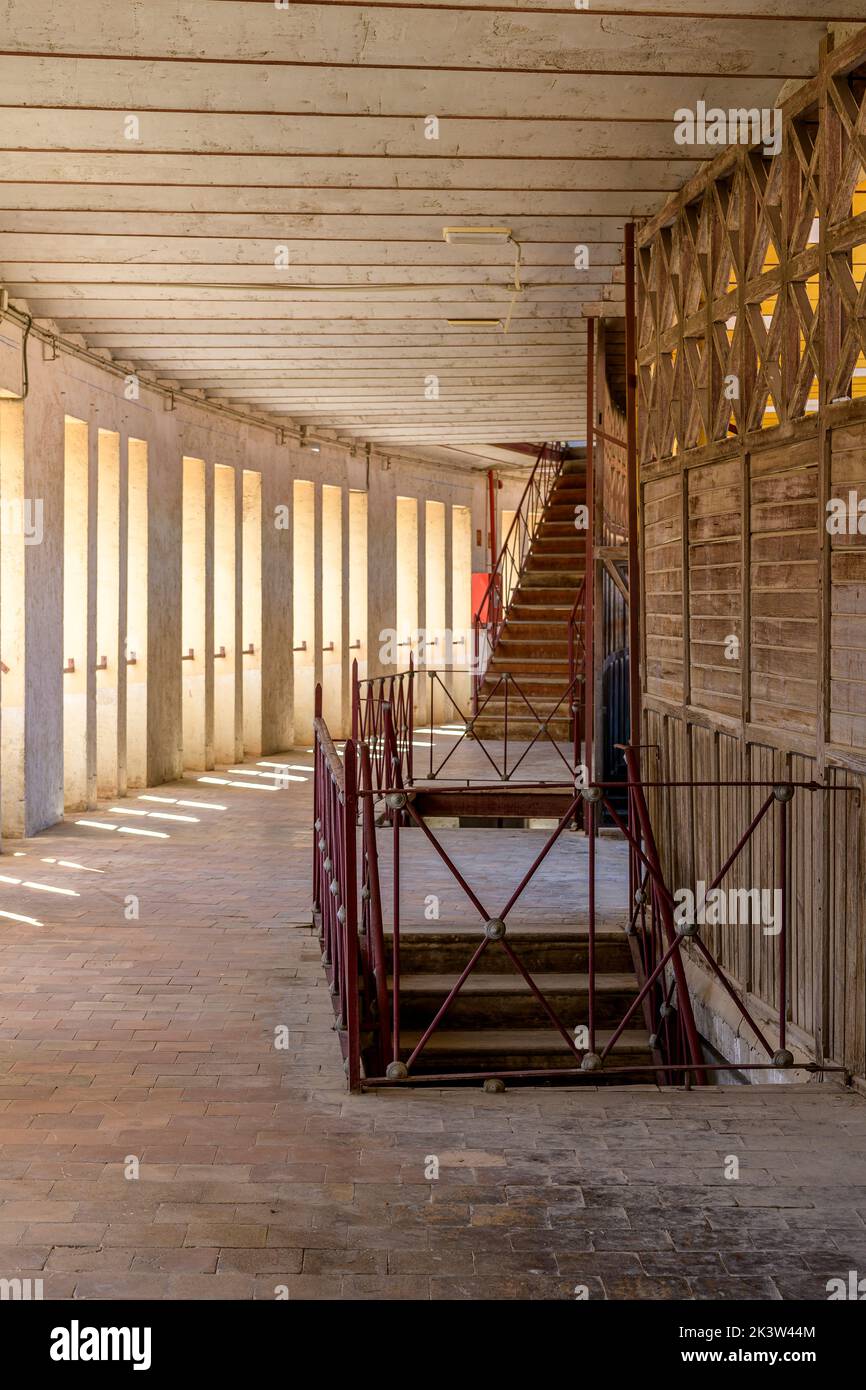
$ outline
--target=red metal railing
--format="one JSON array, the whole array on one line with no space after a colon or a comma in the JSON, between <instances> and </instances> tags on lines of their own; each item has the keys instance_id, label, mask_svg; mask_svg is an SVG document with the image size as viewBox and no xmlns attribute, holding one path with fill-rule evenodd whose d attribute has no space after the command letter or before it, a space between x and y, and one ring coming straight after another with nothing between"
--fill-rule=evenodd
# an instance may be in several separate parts
<instances>
[{"instance_id":1,"label":"red metal railing","mask_svg":"<svg viewBox=\"0 0 866 1390\"><path fill-rule=\"evenodd\" d=\"M356 745L365 744L369 751L373 784L378 789L393 785L393 760L395 756L399 759L402 780L411 785L413 774L414 689L416 674L413 657L410 653L408 670L402 672L359 680L357 659L352 662L352 737ZM386 711L390 711L392 745L386 742Z\"/></svg>"},{"instance_id":2,"label":"red metal railing","mask_svg":"<svg viewBox=\"0 0 866 1390\"><path fill-rule=\"evenodd\" d=\"M418 673L412 660L406 672L359 681L356 661L352 673L352 736L358 750L365 744L369 751L373 789L380 792L394 786L394 758L399 762L402 785L411 786L415 780L413 743L416 732L415 690L418 680L425 681L429 722L429 766L425 774L431 781L440 778L461 745L469 738L485 758L493 775L504 781L510 780L538 746L551 747L571 776L579 761L583 732L584 688L582 626L582 586L572 612L569 631L569 679L555 699L549 695L543 713L524 690L521 677L507 671L497 672L495 680L469 712L462 707L447 683L449 676L467 676L466 669L434 667ZM445 718L459 721L463 726L443 756L435 755L435 706L445 709ZM478 727L491 700L503 695L502 736L486 739ZM550 724L559 719L570 723L570 757L566 757L561 745L551 733ZM515 721L520 719L520 729L515 733ZM390 712L391 733L385 715Z\"/></svg>"},{"instance_id":3,"label":"red metal railing","mask_svg":"<svg viewBox=\"0 0 866 1390\"><path fill-rule=\"evenodd\" d=\"M490 684L474 702L471 713L463 709L446 682L449 675L466 675L465 671L433 668L422 674L428 680L427 707L429 712L428 765L425 775L430 781L439 780L459 749L469 740L485 759L484 771L505 782L512 780L520 768L532 761L533 749L552 748L555 756L569 774L574 775L573 752L580 747L581 674L573 675L557 695L546 694L544 712L538 709L533 699L523 688L524 679L506 670L497 670ZM439 754L436 747L434 709L436 703L445 708L445 718L463 724L462 730L455 733L446 753ZM568 721L571 728L568 758L549 727L556 720ZM490 738L482 733L485 715L494 718L501 732ZM487 706L496 698L502 698L502 707L492 716ZM457 779L467 781L465 773Z\"/></svg>"},{"instance_id":4,"label":"red metal railing","mask_svg":"<svg viewBox=\"0 0 866 1390\"><path fill-rule=\"evenodd\" d=\"M574 1065L521 1071L478 1070L471 1077L531 1078L546 1075L591 1080L594 1073L649 1075L664 1083L679 1079L706 1081L713 1072L791 1068L795 1061L787 1045L788 996L790 804L797 792L850 791L809 782L642 781L637 747L625 749L628 782L562 788L564 810L533 862L512 891L501 889L502 905L487 905L453 860L415 801L423 791L405 786L399 758L393 760L394 782L383 793L390 824L376 826L375 808L384 791L376 787L369 749L360 748L360 786L356 744L347 742L342 765L320 715L315 720L315 783L316 835L313 859L314 916L319 928L350 1085L456 1079L413 1070L477 965L489 950L503 951L572 1057ZM664 876L645 796L646 788L709 787L765 788L768 794L710 884L707 893L720 887L764 819L776 808L778 891L781 903L776 944L778 995L777 1043L773 1046L735 982L727 976L701 934L699 919L684 916ZM569 823L574 822L583 801L587 836L587 1046L577 1044L570 1028L507 940L508 917ZM410 1052L401 1045L401 839L411 828L420 831L478 916L481 931L477 945ZM638 984L637 992L602 1045L596 1026L599 999L596 967L598 816L604 809L630 846L633 900L625 916ZM690 997L687 966L691 960L701 963L722 987L766 1054L766 1062L705 1061ZM648 1035L651 1061L620 1064L612 1051L634 1018L641 1017ZM379 880L379 854L391 840L391 977L389 982L385 912ZM624 787L629 791L629 821L621 817L609 794ZM393 747L390 708L384 711L385 741ZM808 1063L808 1071L840 1070L822 1063ZM355 852L359 819L362 853ZM461 789L477 797L478 787Z\"/></svg>"},{"instance_id":5,"label":"red metal railing","mask_svg":"<svg viewBox=\"0 0 866 1390\"><path fill-rule=\"evenodd\" d=\"M473 699L477 700L478 691L486 668L499 640L509 600L520 579L551 491L562 469L563 458L560 446L544 444L540 449L511 525L491 571L489 582L473 619Z\"/></svg>"},{"instance_id":6,"label":"red metal railing","mask_svg":"<svg viewBox=\"0 0 866 1390\"><path fill-rule=\"evenodd\" d=\"M587 683L590 677L587 667L585 639L586 623L586 599L587 583L584 575L569 617L568 628L568 663L573 737L572 742L573 767L577 768L584 760L582 755L585 733Z\"/></svg>"},{"instance_id":7,"label":"red metal railing","mask_svg":"<svg viewBox=\"0 0 866 1390\"><path fill-rule=\"evenodd\" d=\"M341 761L321 714L321 686L317 686L314 725L314 823L312 871L313 919L319 930L323 959L333 999L350 1090L359 1089L361 1068L360 1007L357 897L358 889L356 854L357 780L355 747L352 741L346 743Z\"/></svg>"}]
</instances>

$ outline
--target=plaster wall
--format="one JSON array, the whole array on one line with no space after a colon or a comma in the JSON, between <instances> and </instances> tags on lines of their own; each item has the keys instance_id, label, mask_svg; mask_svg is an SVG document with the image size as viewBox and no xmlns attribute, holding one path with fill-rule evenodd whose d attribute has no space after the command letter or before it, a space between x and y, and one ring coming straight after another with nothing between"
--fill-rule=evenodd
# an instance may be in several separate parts
<instances>
[{"instance_id":1,"label":"plaster wall","mask_svg":"<svg viewBox=\"0 0 866 1390\"><path fill-rule=\"evenodd\" d=\"M444 591L432 606L437 624L452 628L452 556L454 507L465 508L472 570L486 568L488 498L485 474L323 440L316 452L256 419L216 411L77 355L30 340L28 399L2 403L3 495L40 500L43 523L39 544L4 534L0 610L7 673L2 676L2 827L7 837L33 833L61 819L64 807L64 681L64 664L64 440L67 416L83 423L85 492L82 515L66 519L80 528L83 645L78 674L82 763L73 800L77 808L93 805L96 794L123 795L127 785L154 785L181 775L185 762L208 766L244 752L277 752L309 737L306 715L296 729L293 645L293 482L301 478L313 486L310 546L313 564L311 680L321 680L326 668L332 690L328 713L336 738L349 733L351 664L359 649L371 676L405 665L387 660L386 636L397 624L397 497L416 499L418 591L415 628L423 634L428 602L426 516L436 516L436 555L445 543ZM205 691L201 750L184 755L183 708L188 663L183 662L183 458L204 463L204 641L195 659ZM515 505L523 486L515 475L497 491L497 508ZM335 568L341 614L323 599L323 577ZM234 488L223 484L215 497L216 469L233 470ZM230 653L217 673L214 644ZM323 488L331 523L323 542ZM244 564L257 598L244 597ZM355 586L351 568L367 561ZM215 703L215 677L222 677L222 694ZM333 640L336 649L325 658L322 645ZM215 633L215 605L220 611L220 635Z\"/></svg>"}]
</instances>

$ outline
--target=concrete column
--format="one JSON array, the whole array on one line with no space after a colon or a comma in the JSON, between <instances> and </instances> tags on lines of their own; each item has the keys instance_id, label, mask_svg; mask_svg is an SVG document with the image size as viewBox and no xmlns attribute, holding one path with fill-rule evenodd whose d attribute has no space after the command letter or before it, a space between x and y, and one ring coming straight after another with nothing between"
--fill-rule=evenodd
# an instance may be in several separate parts
<instances>
[{"instance_id":1,"label":"concrete column","mask_svg":"<svg viewBox=\"0 0 866 1390\"><path fill-rule=\"evenodd\" d=\"M24 492L24 411L22 403L0 400L0 503L2 507L2 536L0 540L0 700L0 811L0 834L15 838L25 834L25 749L24 726L25 696L25 558L27 509Z\"/></svg>"},{"instance_id":2,"label":"concrete column","mask_svg":"<svg viewBox=\"0 0 866 1390\"><path fill-rule=\"evenodd\" d=\"M148 421L147 480L147 570L148 620L146 635L147 705L147 781L151 786L179 777L183 769L183 677L189 663L181 663L183 559L182 529L183 505L183 459L174 413L160 410Z\"/></svg>"},{"instance_id":3,"label":"concrete column","mask_svg":"<svg viewBox=\"0 0 866 1390\"><path fill-rule=\"evenodd\" d=\"M261 663L262 751L267 753L283 751L293 745L293 705L294 701L292 520L293 504L292 484L286 448L274 446L262 477L261 538L261 614L262 636Z\"/></svg>"},{"instance_id":4,"label":"concrete column","mask_svg":"<svg viewBox=\"0 0 866 1390\"><path fill-rule=\"evenodd\" d=\"M397 621L396 602L396 504L392 473L382 470L380 461L374 455L369 468L368 513L368 534L371 540L367 550L370 557L368 572L368 666L371 677L390 669L382 660L381 653L385 631L396 629Z\"/></svg>"},{"instance_id":5,"label":"concrete column","mask_svg":"<svg viewBox=\"0 0 866 1390\"><path fill-rule=\"evenodd\" d=\"M453 518L451 505L445 505L444 534L445 542L444 607L447 635L443 636L443 661L449 673L443 679L447 689L453 693L454 689L453 677L449 671L456 665L464 665L466 656L465 643L454 648L452 641L454 633L453 574ZM443 698L446 715L453 715L453 709L448 701Z\"/></svg>"},{"instance_id":6,"label":"concrete column","mask_svg":"<svg viewBox=\"0 0 866 1390\"><path fill-rule=\"evenodd\" d=\"M234 664L234 761L243 760L244 701L243 614L243 556L244 476L241 456L234 470L234 485L235 576L234 580L235 600L235 622L233 636Z\"/></svg>"},{"instance_id":7,"label":"concrete column","mask_svg":"<svg viewBox=\"0 0 866 1390\"><path fill-rule=\"evenodd\" d=\"M240 704L238 696L238 680L240 669L238 636L240 599L238 579L240 540L240 512L238 504L239 472L234 466L217 465L212 469L213 487L212 559L213 709L213 755L216 763L231 765L237 760Z\"/></svg>"},{"instance_id":8,"label":"concrete column","mask_svg":"<svg viewBox=\"0 0 866 1390\"><path fill-rule=\"evenodd\" d=\"M147 784L147 698L149 674L148 669L148 595L151 583L148 559L149 518L148 511L147 482L149 464L147 444L140 439L128 439L127 445L126 489L126 544L127 560L125 586L126 605L126 621L124 633L125 703L124 738L124 767L127 787L141 788ZM170 693L180 677L180 664L176 654L173 670L169 675L168 690L160 694ZM159 626L173 617L159 612Z\"/></svg>"},{"instance_id":9,"label":"concrete column","mask_svg":"<svg viewBox=\"0 0 866 1390\"><path fill-rule=\"evenodd\" d=\"M127 689L128 675L126 641L128 622L129 531L129 443L125 430L120 437L119 517L118 556L118 630L117 653L117 791L120 796L126 796L128 779L127 760Z\"/></svg>"},{"instance_id":10,"label":"concrete column","mask_svg":"<svg viewBox=\"0 0 866 1390\"><path fill-rule=\"evenodd\" d=\"M119 701L122 624L120 610L121 552L120 548L121 488L120 436L114 431L96 430L97 461L96 580L93 592L95 615L95 658L92 664L96 686L96 796L112 798L118 794L119 741L120 735Z\"/></svg>"},{"instance_id":11,"label":"concrete column","mask_svg":"<svg viewBox=\"0 0 866 1390\"><path fill-rule=\"evenodd\" d=\"M86 731L85 735L86 787L85 806L92 808L96 805L98 780L97 717L97 608L99 573L99 447L98 416L91 404L87 436L88 475L86 499L87 522L86 527L87 569L86 593L83 606L86 613L86 659L84 669L84 685L86 693ZM74 515L64 521L71 535L79 523ZM68 675L64 681L64 692L71 681ZM76 596L72 596L71 611L76 607Z\"/></svg>"},{"instance_id":12,"label":"concrete column","mask_svg":"<svg viewBox=\"0 0 866 1390\"><path fill-rule=\"evenodd\" d=\"M314 546L314 621L313 625L314 657L314 684L321 684L323 677L323 639L322 582L323 548L322 541L322 484L318 480L314 486L314 511L313 524Z\"/></svg>"},{"instance_id":13,"label":"concrete column","mask_svg":"<svg viewBox=\"0 0 866 1390\"><path fill-rule=\"evenodd\" d=\"M262 476L258 471L244 469L241 476L242 539L239 581L241 592L241 641L244 654L239 665L242 690L242 742L244 754L259 756L262 751L262 622L263 600L262 531Z\"/></svg>"},{"instance_id":14,"label":"concrete column","mask_svg":"<svg viewBox=\"0 0 866 1390\"><path fill-rule=\"evenodd\" d=\"M350 494L348 486L342 488L341 529L342 552L341 559L342 581L342 598L341 631L340 635L342 668L341 690L342 694L341 711L341 727L344 736L349 737L351 733L351 671L352 659L357 653L349 649L353 639L350 633L350 599L352 579L350 560L351 525L350 508Z\"/></svg>"},{"instance_id":15,"label":"concrete column","mask_svg":"<svg viewBox=\"0 0 866 1390\"><path fill-rule=\"evenodd\" d=\"M24 644L25 666L24 727L25 835L31 835L57 822L63 815L63 490L64 412L55 383L37 365L31 377L31 397L25 402L23 442L24 500L42 508L42 541L24 546Z\"/></svg>"},{"instance_id":16,"label":"concrete column","mask_svg":"<svg viewBox=\"0 0 866 1390\"><path fill-rule=\"evenodd\" d=\"M205 462L205 640L204 663L205 698L204 735L205 747L205 769L210 770L215 766L214 735L214 637L214 546L215 536L214 467L212 463Z\"/></svg>"}]
</instances>

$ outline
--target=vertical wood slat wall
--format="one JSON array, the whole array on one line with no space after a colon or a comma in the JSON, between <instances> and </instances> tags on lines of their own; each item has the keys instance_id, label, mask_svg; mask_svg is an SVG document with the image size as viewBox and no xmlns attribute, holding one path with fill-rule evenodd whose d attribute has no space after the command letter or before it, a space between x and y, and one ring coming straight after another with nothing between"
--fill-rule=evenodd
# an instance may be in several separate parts
<instances>
[{"instance_id":1,"label":"vertical wood slat wall","mask_svg":"<svg viewBox=\"0 0 866 1390\"><path fill-rule=\"evenodd\" d=\"M855 794L797 793L791 818L789 1020L805 1047L862 1075L866 1069L866 907L863 882L866 775L866 533L831 534L826 524L828 499L866 499L866 36L865 30L837 51L821 49L819 73L783 106L783 144L777 157L738 145L725 150L643 227L637 237L639 439L642 547L644 740L658 745L658 768L664 777L737 780L817 779ZM734 787L654 792L652 807L671 883L681 887L712 878L767 793ZM757 929L706 928L707 940L725 968L772 1014L779 1004L775 941ZM776 836L768 820L724 883L727 888L776 885Z\"/></svg>"}]
</instances>

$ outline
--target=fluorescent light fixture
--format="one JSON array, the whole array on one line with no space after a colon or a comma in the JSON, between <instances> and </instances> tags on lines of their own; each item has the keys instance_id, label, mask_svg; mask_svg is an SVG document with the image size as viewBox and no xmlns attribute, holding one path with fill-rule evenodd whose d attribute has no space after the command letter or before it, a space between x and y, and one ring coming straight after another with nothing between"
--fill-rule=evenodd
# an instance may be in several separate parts
<instances>
[{"instance_id":1,"label":"fluorescent light fixture","mask_svg":"<svg viewBox=\"0 0 866 1390\"><path fill-rule=\"evenodd\" d=\"M443 227L443 239L450 244L479 245L502 244L512 239L512 228L501 226L460 226L460 227Z\"/></svg>"}]
</instances>

